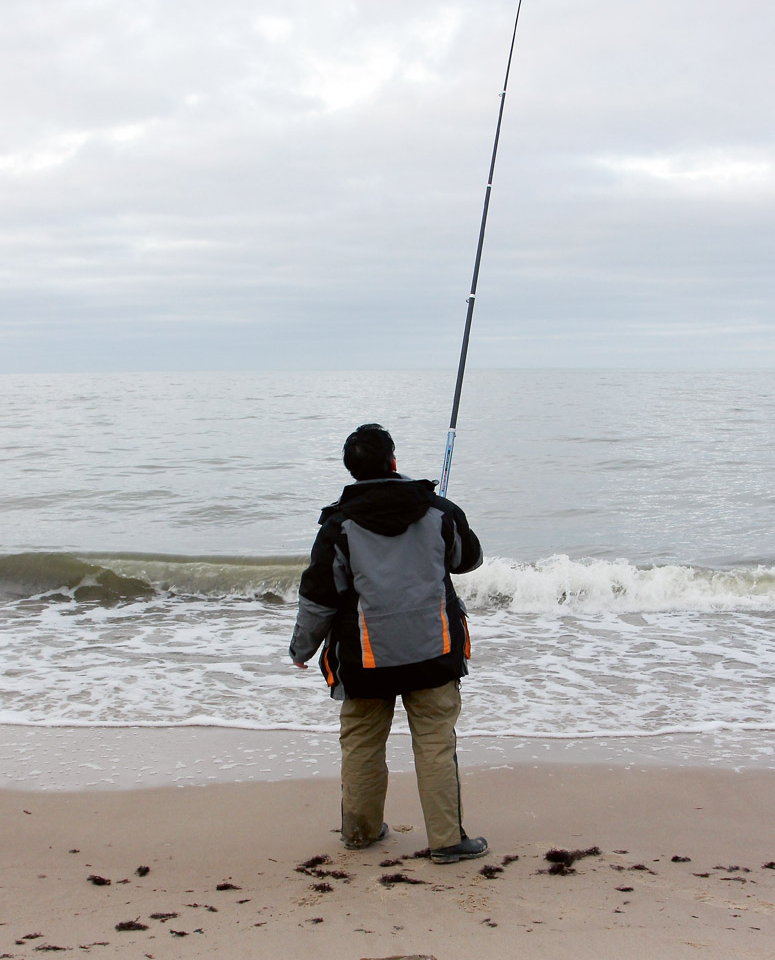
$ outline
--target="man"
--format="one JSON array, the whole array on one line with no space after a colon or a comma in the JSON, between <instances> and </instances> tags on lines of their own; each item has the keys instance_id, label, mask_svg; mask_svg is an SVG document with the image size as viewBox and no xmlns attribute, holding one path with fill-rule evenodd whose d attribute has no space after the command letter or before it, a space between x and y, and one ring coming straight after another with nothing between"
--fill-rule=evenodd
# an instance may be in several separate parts
<instances>
[{"instance_id":1,"label":"man","mask_svg":"<svg viewBox=\"0 0 775 960\"><path fill-rule=\"evenodd\" d=\"M445 864L482 856L489 850L485 838L469 839L463 829L454 726L460 711L460 678L466 674L469 642L464 609L456 595L449 574L471 571L482 563L481 547L459 506L436 495L431 480L412 480L396 472L395 448L390 434L378 424L364 424L347 437L342 460L356 482L345 487L339 501L323 510L309 565L301 578L298 615L289 652L295 665L303 668L325 640L319 664L335 699L341 700L340 739L342 754L342 838L349 849L365 848L388 834L383 818L388 779L386 747L397 695L401 696L409 720L417 779L432 861Z\"/></svg>"}]
</instances>

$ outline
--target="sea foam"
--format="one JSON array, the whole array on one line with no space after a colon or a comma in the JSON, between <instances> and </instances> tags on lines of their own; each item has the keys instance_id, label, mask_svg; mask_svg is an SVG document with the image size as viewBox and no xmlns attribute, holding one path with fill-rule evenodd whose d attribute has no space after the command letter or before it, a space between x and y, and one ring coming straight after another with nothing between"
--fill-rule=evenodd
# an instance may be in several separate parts
<instances>
[{"instance_id":1,"label":"sea foam","mask_svg":"<svg viewBox=\"0 0 775 960\"><path fill-rule=\"evenodd\" d=\"M726 610L775 611L775 567L760 566L717 570L677 565L638 567L624 560L573 560L565 555L556 555L532 564L497 558L486 561L478 571L455 579L457 591L467 602L479 608L503 606L515 613L595 614L608 612L627 613L667 611L671 610L707 612Z\"/></svg>"}]
</instances>

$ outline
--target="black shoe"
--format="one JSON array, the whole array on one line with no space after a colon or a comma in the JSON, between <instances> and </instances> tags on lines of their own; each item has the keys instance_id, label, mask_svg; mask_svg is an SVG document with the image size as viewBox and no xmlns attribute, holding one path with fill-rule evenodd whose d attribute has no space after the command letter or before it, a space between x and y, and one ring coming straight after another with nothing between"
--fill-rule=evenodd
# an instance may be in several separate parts
<instances>
[{"instance_id":1,"label":"black shoe","mask_svg":"<svg viewBox=\"0 0 775 960\"><path fill-rule=\"evenodd\" d=\"M383 822L381 830L379 834L376 838L363 840L361 839L345 839L344 842L346 849L352 850L359 849L363 849L368 847L375 843L385 839L389 833L389 828L387 823Z\"/></svg>"},{"instance_id":2,"label":"black shoe","mask_svg":"<svg viewBox=\"0 0 775 960\"><path fill-rule=\"evenodd\" d=\"M489 849L486 839L482 837L472 839L467 837L459 843L454 845L431 850L430 857L433 863L454 863L461 860L474 859L486 855Z\"/></svg>"}]
</instances>

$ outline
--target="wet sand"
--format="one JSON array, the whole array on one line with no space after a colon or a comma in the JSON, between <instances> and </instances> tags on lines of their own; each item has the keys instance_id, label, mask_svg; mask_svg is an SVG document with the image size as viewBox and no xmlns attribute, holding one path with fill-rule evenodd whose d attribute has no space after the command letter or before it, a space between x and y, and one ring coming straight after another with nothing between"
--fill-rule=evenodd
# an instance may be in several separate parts
<instances>
[{"instance_id":1,"label":"wet sand","mask_svg":"<svg viewBox=\"0 0 775 960\"><path fill-rule=\"evenodd\" d=\"M0 790L2 869L0 876L0 958L24 958L58 952L97 957L165 958L222 956L230 958L334 956L347 960L422 954L445 960L475 957L578 958L760 958L775 955L775 832L772 828L775 773L762 771L571 763L514 764L510 769L469 768L463 773L466 827L471 835L486 834L492 850L483 859L441 867L416 854L427 846L412 773L392 775L386 817L392 829L387 840L364 851L345 851L338 837L339 784L332 776L296 777L281 782L219 783L146 789ZM546 860L550 850L587 853L563 867Z\"/></svg>"}]
</instances>

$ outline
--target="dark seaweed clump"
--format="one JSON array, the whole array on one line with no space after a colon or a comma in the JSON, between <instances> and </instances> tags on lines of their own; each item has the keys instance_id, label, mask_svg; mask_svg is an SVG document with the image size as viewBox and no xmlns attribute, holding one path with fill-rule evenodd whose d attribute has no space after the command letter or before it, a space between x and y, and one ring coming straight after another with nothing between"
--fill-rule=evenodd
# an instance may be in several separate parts
<instances>
[{"instance_id":1,"label":"dark seaweed clump","mask_svg":"<svg viewBox=\"0 0 775 960\"><path fill-rule=\"evenodd\" d=\"M323 865L332 864L331 856L326 855L318 855L298 865L294 871L320 879L330 878L347 882L351 879L350 874L342 870L324 870L319 868Z\"/></svg>"},{"instance_id":2,"label":"dark seaweed clump","mask_svg":"<svg viewBox=\"0 0 775 960\"><path fill-rule=\"evenodd\" d=\"M427 882L425 881L411 877L403 873L397 873L393 874L386 874L381 876L379 882L383 885L388 887L397 884L401 883L413 885L424 884Z\"/></svg>"},{"instance_id":3,"label":"dark seaweed clump","mask_svg":"<svg viewBox=\"0 0 775 960\"><path fill-rule=\"evenodd\" d=\"M111 885L111 880L97 875L93 874L87 877L87 881L88 881L97 886L104 886Z\"/></svg>"},{"instance_id":4,"label":"dark seaweed clump","mask_svg":"<svg viewBox=\"0 0 775 960\"><path fill-rule=\"evenodd\" d=\"M601 851L599 847L594 846L583 850L578 850L570 851L562 849L551 849L545 855L546 860L553 863L562 863L569 867L576 861L583 858L593 856L601 856Z\"/></svg>"},{"instance_id":5,"label":"dark seaweed clump","mask_svg":"<svg viewBox=\"0 0 775 960\"><path fill-rule=\"evenodd\" d=\"M564 876L572 874L576 872L572 865L578 860L592 856L600 856L601 852L600 847L595 846L582 850L576 850L570 851L563 849L551 849L545 855L545 859L553 864L547 872L551 875L557 875Z\"/></svg>"},{"instance_id":6,"label":"dark seaweed clump","mask_svg":"<svg viewBox=\"0 0 775 960\"><path fill-rule=\"evenodd\" d=\"M297 871L302 872L305 870L312 870L319 867L324 864L328 864L332 863L331 857L326 854L322 855L317 855L302 863L297 867Z\"/></svg>"}]
</instances>

